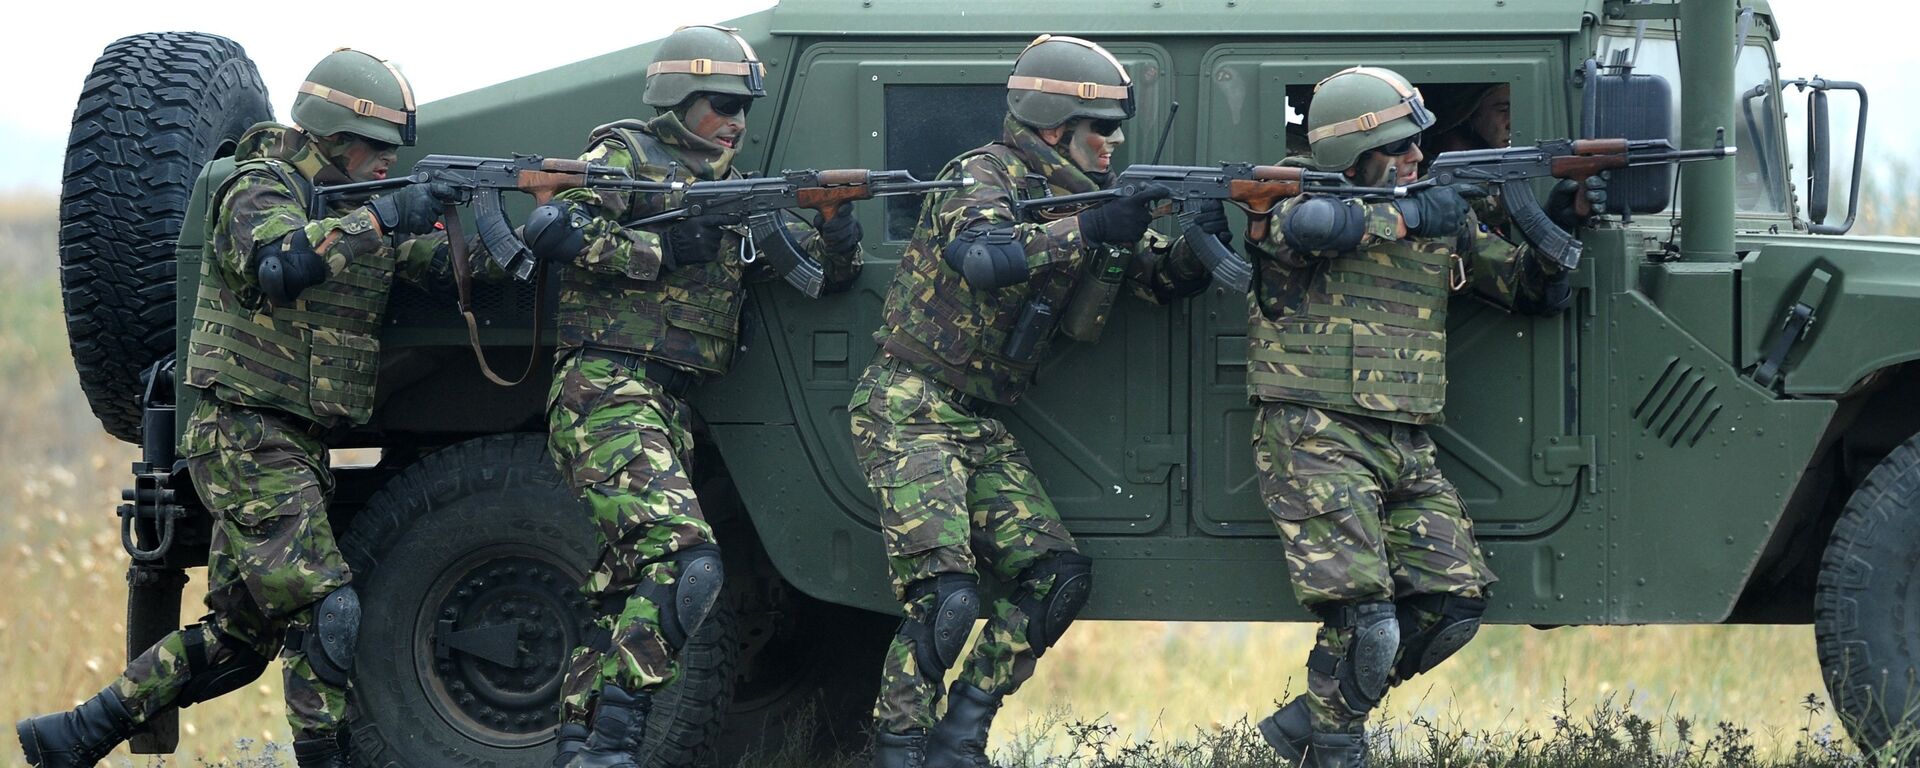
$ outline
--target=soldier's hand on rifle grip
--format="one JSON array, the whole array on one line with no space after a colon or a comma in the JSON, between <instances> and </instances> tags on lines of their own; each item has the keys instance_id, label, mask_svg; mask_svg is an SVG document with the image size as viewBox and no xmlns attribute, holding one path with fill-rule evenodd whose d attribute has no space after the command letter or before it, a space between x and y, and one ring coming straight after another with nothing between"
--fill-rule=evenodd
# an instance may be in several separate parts
<instances>
[{"instance_id":1,"label":"soldier's hand on rifle grip","mask_svg":"<svg viewBox=\"0 0 1920 768\"><path fill-rule=\"evenodd\" d=\"M1144 235L1156 215L1154 201L1172 194L1167 187L1157 184L1149 184L1127 197L1108 202L1078 215L1082 237L1088 242L1130 247L1137 243Z\"/></svg>"},{"instance_id":2,"label":"soldier's hand on rifle grip","mask_svg":"<svg viewBox=\"0 0 1920 768\"><path fill-rule=\"evenodd\" d=\"M821 242L826 252L836 254L848 254L853 252L859 245L863 238L863 231L860 224L853 216L853 206L851 202L842 202L834 210L834 215L829 219L821 212L815 212L812 223L822 238Z\"/></svg>"},{"instance_id":3,"label":"soldier's hand on rifle grip","mask_svg":"<svg viewBox=\"0 0 1920 768\"><path fill-rule=\"evenodd\" d=\"M1455 186L1441 185L1422 189L1405 198L1393 202L1401 214L1409 237L1443 237L1457 234L1465 222L1470 209L1466 194ZM1484 195L1483 191L1472 189Z\"/></svg>"},{"instance_id":4,"label":"soldier's hand on rifle grip","mask_svg":"<svg viewBox=\"0 0 1920 768\"><path fill-rule=\"evenodd\" d=\"M1197 213L1194 219L1194 225L1202 231L1213 236L1231 251L1233 244L1233 239L1223 202L1217 199L1202 199L1194 203Z\"/></svg>"},{"instance_id":5,"label":"soldier's hand on rifle grip","mask_svg":"<svg viewBox=\"0 0 1920 768\"><path fill-rule=\"evenodd\" d=\"M410 235L419 235L431 232L446 206L460 202L461 192L453 185L441 182L407 186L393 193L376 198L369 205L383 232Z\"/></svg>"},{"instance_id":6,"label":"soldier's hand on rifle grip","mask_svg":"<svg viewBox=\"0 0 1920 768\"><path fill-rule=\"evenodd\" d=\"M1604 211L1608 200L1606 174L1602 173L1588 178L1584 182L1570 179L1561 180L1550 193L1545 208L1552 221L1564 230L1571 232L1583 225L1595 214Z\"/></svg>"},{"instance_id":7,"label":"soldier's hand on rifle grip","mask_svg":"<svg viewBox=\"0 0 1920 768\"><path fill-rule=\"evenodd\" d=\"M523 230L524 242L537 258L543 261L569 261L578 257L585 246L584 229L590 218L584 207L569 201L541 205L531 213Z\"/></svg>"},{"instance_id":8,"label":"soldier's hand on rifle grip","mask_svg":"<svg viewBox=\"0 0 1920 768\"><path fill-rule=\"evenodd\" d=\"M676 223L668 230L663 240L666 247L664 262L669 269L713 262L719 258L719 249L726 232L723 227L736 222L738 217L724 214L711 214L691 217Z\"/></svg>"}]
</instances>

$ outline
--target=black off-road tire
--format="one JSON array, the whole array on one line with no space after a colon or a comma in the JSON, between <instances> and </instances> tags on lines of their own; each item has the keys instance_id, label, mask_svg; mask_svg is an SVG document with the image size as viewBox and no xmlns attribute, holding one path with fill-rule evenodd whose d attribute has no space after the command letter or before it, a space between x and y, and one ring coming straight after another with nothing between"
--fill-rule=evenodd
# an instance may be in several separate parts
<instances>
[{"instance_id":1,"label":"black off-road tire","mask_svg":"<svg viewBox=\"0 0 1920 768\"><path fill-rule=\"evenodd\" d=\"M175 347L175 247L196 179L206 162L232 153L235 142L249 126L273 117L258 70L238 43L212 34L182 32L137 34L115 41L104 50L86 79L74 115L63 171L59 243L63 300L71 348L84 394L108 433L126 442L140 442L142 371Z\"/></svg>"},{"instance_id":2,"label":"black off-road tire","mask_svg":"<svg viewBox=\"0 0 1920 768\"><path fill-rule=\"evenodd\" d=\"M545 765L551 760L560 680L567 652L579 641L590 615L577 589L597 554L591 526L552 465L541 434L507 434L479 438L438 451L399 472L356 514L341 539L364 608L353 676L357 717L348 726L355 762L366 766ZM732 690L732 615L720 610L683 648L681 679L657 695L645 745L649 766L696 766L709 756ZM511 663L491 661L456 639L510 624Z\"/></svg>"},{"instance_id":3,"label":"black off-road tire","mask_svg":"<svg viewBox=\"0 0 1920 768\"><path fill-rule=\"evenodd\" d=\"M1862 752L1878 753L1880 765L1920 766L1920 435L1898 446L1874 469L1845 505L1824 553L1815 594L1815 625L1819 660L1833 704Z\"/></svg>"}]
</instances>

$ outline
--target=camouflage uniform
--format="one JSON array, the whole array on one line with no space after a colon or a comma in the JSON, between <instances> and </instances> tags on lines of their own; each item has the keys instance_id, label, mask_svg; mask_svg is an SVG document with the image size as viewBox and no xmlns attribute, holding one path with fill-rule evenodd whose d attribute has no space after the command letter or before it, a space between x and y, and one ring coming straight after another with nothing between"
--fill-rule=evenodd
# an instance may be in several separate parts
<instances>
[{"instance_id":1,"label":"camouflage uniform","mask_svg":"<svg viewBox=\"0 0 1920 768\"><path fill-rule=\"evenodd\" d=\"M1249 244L1257 266L1250 326L1249 391L1259 407L1253 439L1262 495L1285 543L1288 569L1298 601L1330 619L1317 636L1315 658L1343 659L1354 631L1331 619L1342 605L1390 601L1400 606L1402 639L1425 630L1441 617L1408 604L1408 597L1439 594L1479 600L1495 579L1480 551L1458 494L1434 463L1435 449L1424 425L1439 423L1444 400L1447 295L1469 290L1511 311L1546 315L1563 309L1568 298L1565 273L1530 246L1511 244L1471 215L1457 238L1397 238L1402 217L1393 204L1364 205L1368 231L1355 251L1297 253L1285 242L1278 222L1305 198L1295 198L1274 215L1263 239ZM1344 700L1339 683L1320 663L1309 663L1307 702L1316 732L1355 728L1368 706Z\"/></svg>"},{"instance_id":2,"label":"camouflage uniform","mask_svg":"<svg viewBox=\"0 0 1920 768\"><path fill-rule=\"evenodd\" d=\"M620 222L663 211L670 201L661 193L594 192L582 189L562 193L558 199L586 204L595 215L584 229L585 245L576 259L561 265L557 368L549 399L549 445L560 469L591 514L602 553L582 590L600 609L587 645L574 649L562 690L563 722L585 723L594 692L610 683L632 692L652 691L677 675L674 652L660 631L658 606L634 592L646 581L671 585L678 569L668 556L714 540L691 484L694 414L685 401L685 389L704 377L725 374L739 345L744 281L769 277L739 260L741 237L737 232L722 241L718 261L667 268L661 235L646 229L622 227ZM734 153L692 133L671 110L649 121L620 121L594 130L582 159L631 170L635 179L699 181L738 177L730 165ZM858 248L847 254L828 253L812 228L787 216L788 234L825 267L828 290L843 290L858 274L862 260Z\"/></svg>"},{"instance_id":3,"label":"camouflage uniform","mask_svg":"<svg viewBox=\"0 0 1920 768\"><path fill-rule=\"evenodd\" d=\"M1029 581L1026 570L1046 556L1078 550L1035 475L1026 455L1002 422L990 416L989 403L1016 403L1050 346L1050 335L1025 362L1002 353L1024 305L1038 292L1064 296L1082 277L1095 248L1085 247L1074 215L1040 223L1016 222L1009 203L1019 198L1093 191L1100 186L1027 127L1009 115L1000 140L949 162L940 177L971 176L978 184L962 191L929 197L885 299L884 324L874 335L881 351L856 385L849 406L854 444L865 475L880 501L884 536L895 588L909 617L917 620L934 607L935 594L909 596L909 587L943 574L975 574L977 557L998 577L1043 600L1053 587L1052 576ZM1040 651L1028 643L1027 617L1012 598L1001 598L988 609L986 627L962 669L960 681L994 695L1010 694L1031 676ZM1033 272L1029 282L991 291L975 291L942 259L941 251L959 232L984 225L1013 226ZM913 641L897 636L887 654L875 714L876 728L896 734L932 726L940 690L918 672ZM1208 284L1204 266L1185 248L1151 232L1137 246L1126 277L1137 295L1161 303L1199 291Z\"/></svg>"},{"instance_id":4,"label":"camouflage uniform","mask_svg":"<svg viewBox=\"0 0 1920 768\"><path fill-rule=\"evenodd\" d=\"M309 195L312 185L350 181L321 156L305 133L264 123L243 136L235 156L242 164L222 189L209 255L203 265L188 353L186 382L204 393L187 419L180 446L201 499L215 515L208 569L207 617L168 636L136 658L113 685L140 723L171 706L189 680L188 648L202 645L214 665L248 651L267 658L280 650L285 632L311 628L311 606L352 579L326 515L333 484L323 435L330 429L364 423L371 411L380 313L395 275L423 284L446 276L444 235L413 238L395 247L360 202L336 200L325 218L309 218ZM334 275L285 307L265 302L256 278L255 245L279 239L302 228ZM290 642L283 655L288 719L297 739L334 733L345 716L346 691L317 677L301 648Z\"/></svg>"}]
</instances>

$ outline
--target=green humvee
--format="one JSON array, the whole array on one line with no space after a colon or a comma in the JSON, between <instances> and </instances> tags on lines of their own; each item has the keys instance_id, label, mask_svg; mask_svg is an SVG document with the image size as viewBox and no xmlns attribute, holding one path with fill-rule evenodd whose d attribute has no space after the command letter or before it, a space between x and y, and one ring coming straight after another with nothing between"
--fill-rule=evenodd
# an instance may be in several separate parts
<instances>
[{"instance_id":1,"label":"green humvee","mask_svg":"<svg viewBox=\"0 0 1920 768\"><path fill-rule=\"evenodd\" d=\"M927 179L947 158L996 136L1012 58L1040 31L1086 35L1114 51L1136 76L1141 112L1115 165L1144 160L1170 126L1164 163L1274 162L1290 152L1315 81L1356 62L1393 67L1435 94L1510 82L1516 145L1550 137L1630 135L1708 147L1722 128L1736 159L1615 176L1615 200L1635 202L1587 233L1574 310L1553 318L1518 318L1463 299L1451 314L1450 420L1435 433L1498 574L1490 619L1538 625L1813 621L1832 695L1859 743L1872 747L1912 724L1920 656L1920 337L1920 241L1837 237L1849 224L1826 224L1831 166L1827 95L1852 83L1781 80L1772 51L1781 27L1764 0L1341 3L1144 0L1085 9L1002 0L942 4L789 0L734 22L772 68L744 147L744 169L906 168ZM560 666L586 608L572 590L593 554L589 530L544 454L544 377L508 389L483 381L448 297L404 289L394 295L376 418L339 445L379 459L340 470L334 520L366 600L352 732L361 760L380 765L531 762L549 752ZM854 291L811 302L775 284L753 292L738 370L698 391L703 438L696 484L730 560L726 607L686 649L687 675L658 707L647 738L658 764L679 764L752 747L800 705L818 703L820 728L850 740L863 722L894 620L873 502L852 459L845 407L918 201L861 203L870 263ZM62 260L75 355L91 402L110 433L147 448L121 516L132 558L129 645L137 651L175 625L182 569L204 564L206 517L172 463L173 413L195 395L171 378L202 253L207 190L241 129L269 116L259 79L237 44L206 34L132 36L108 47L80 99L63 200ZM1244 375L1247 299L1216 287L1172 311L1120 308L1100 344L1067 347L1008 417L1101 575L1087 619L1305 621L1288 594L1280 549L1255 486ZM424 105L421 152L574 156L592 126L637 112L649 44ZM480 287L482 339L497 368L552 340L535 332L532 287ZM1791 183L1785 104L1812 112L1804 190ZM162 722L136 748L170 752L175 734Z\"/></svg>"}]
</instances>

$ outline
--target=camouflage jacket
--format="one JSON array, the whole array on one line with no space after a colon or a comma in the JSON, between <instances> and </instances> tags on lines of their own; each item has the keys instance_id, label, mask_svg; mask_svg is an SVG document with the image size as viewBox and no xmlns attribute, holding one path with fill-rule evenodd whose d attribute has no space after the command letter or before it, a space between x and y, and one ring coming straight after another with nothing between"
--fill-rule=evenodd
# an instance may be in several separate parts
<instances>
[{"instance_id":1,"label":"camouflage jacket","mask_svg":"<svg viewBox=\"0 0 1920 768\"><path fill-rule=\"evenodd\" d=\"M1439 423L1444 403L1447 301L1450 294L1470 291L1510 311L1547 315L1563 310L1569 300L1568 274L1527 244L1514 244L1472 214L1457 237L1399 239L1403 220L1393 204L1348 202L1364 208L1368 227L1359 248L1345 252L1297 252L1284 242L1279 221L1305 198L1293 198L1271 216L1263 239L1248 243L1257 270L1250 313L1248 379L1250 397L1257 400L1286 401L1406 423ZM1477 204L1479 211L1499 213Z\"/></svg>"},{"instance_id":2,"label":"camouflage jacket","mask_svg":"<svg viewBox=\"0 0 1920 768\"><path fill-rule=\"evenodd\" d=\"M558 339L562 352L587 346L637 353L692 372L720 375L729 369L740 335L743 280L771 278L771 268L742 264L740 230L722 241L720 260L670 269L664 263L663 235L671 224L649 229L622 226L622 222L669 210L672 193L631 193L574 189L556 197L586 204L595 215L586 228L586 244L577 258L561 265L561 296L558 314ZM719 180L740 175L730 167L734 152L692 134L670 111L650 121L623 120L594 129L582 159L628 169L635 179L660 181L675 173L683 181ZM813 227L783 212L783 221L792 239L825 268L827 291L842 290L856 279L863 261L859 247L849 254L828 254Z\"/></svg>"},{"instance_id":3,"label":"camouflage jacket","mask_svg":"<svg viewBox=\"0 0 1920 768\"><path fill-rule=\"evenodd\" d=\"M904 361L923 374L968 395L1008 405L1019 399L1051 345L1052 332L1040 340L1037 352L1024 362L1007 357L1004 350L1024 308L1037 294L1050 298L1060 312L1075 287L1086 279L1095 249L1084 244L1074 212L1041 223L1016 221L1010 204L1018 199L1093 191L1101 187L1026 126L1008 116L1000 140L950 160L938 178L973 177L974 187L928 196L886 296L882 325L874 339L886 353ZM978 291L943 260L942 251L960 232L980 228L1013 228L1033 271L1027 283ZM1125 281L1135 295L1159 304L1205 289L1205 266L1183 244L1177 247L1163 235L1149 231L1128 263Z\"/></svg>"},{"instance_id":4,"label":"camouflage jacket","mask_svg":"<svg viewBox=\"0 0 1920 768\"><path fill-rule=\"evenodd\" d=\"M337 200L318 218L309 216L313 186L350 181L321 156L305 132L266 122L250 129L236 147L237 167L215 194L208 251L202 262L188 347L186 381L231 404L276 409L327 427L363 424L371 414L379 355L378 333L393 279L399 277L424 285L449 275L444 233L399 241L383 233L363 200ZM302 229L315 252L326 260L332 276L283 307L267 303L258 283L256 248L273 242Z\"/></svg>"}]
</instances>

